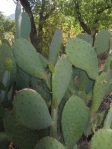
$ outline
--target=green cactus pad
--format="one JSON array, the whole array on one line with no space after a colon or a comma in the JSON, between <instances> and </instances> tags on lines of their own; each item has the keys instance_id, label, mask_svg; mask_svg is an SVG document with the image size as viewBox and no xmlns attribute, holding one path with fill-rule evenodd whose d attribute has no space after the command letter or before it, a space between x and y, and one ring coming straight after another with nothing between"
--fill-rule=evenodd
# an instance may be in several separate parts
<instances>
[{"instance_id":1,"label":"green cactus pad","mask_svg":"<svg viewBox=\"0 0 112 149\"><path fill-rule=\"evenodd\" d=\"M62 35L61 31L57 29L58 30L56 30L51 43L50 47L49 58L49 62L53 64L55 64L57 60L57 57L61 48L62 40Z\"/></svg>"},{"instance_id":2,"label":"green cactus pad","mask_svg":"<svg viewBox=\"0 0 112 149\"><path fill-rule=\"evenodd\" d=\"M98 75L98 63L97 56L95 52L93 47L90 44L83 40L78 38L72 38L70 39L69 39L67 44L66 47L66 52L70 61L71 61L73 65L81 69L86 71L90 78L94 79L95 80Z\"/></svg>"},{"instance_id":3,"label":"green cactus pad","mask_svg":"<svg viewBox=\"0 0 112 149\"><path fill-rule=\"evenodd\" d=\"M94 135L91 141L90 149L112 149L112 130L110 129L102 129L100 130L94 134Z\"/></svg>"},{"instance_id":4,"label":"green cactus pad","mask_svg":"<svg viewBox=\"0 0 112 149\"><path fill-rule=\"evenodd\" d=\"M62 115L62 129L65 142L65 143L68 147L69 148L73 147L80 138L83 133L86 129L88 124L88 117L89 119L88 109L83 101L83 99L82 99L77 96L72 96L67 102L64 107Z\"/></svg>"},{"instance_id":5,"label":"green cactus pad","mask_svg":"<svg viewBox=\"0 0 112 149\"><path fill-rule=\"evenodd\" d=\"M97 35L95 40L95 44L94 44L97 54L98 55L99 55L103 53L107 50L109 50L110 46L110 39L111 35L108 31L104 30L100 31Z\"/></svg>"},{"instance_id":6,"label":"green cactus pad","mask_svg":"<svg viewBox=\"0 0 112 149\"><path fill-rule=\"evenodd\" d=\"M58 105L59 104L65 93L67 89L71 79L72 75L72 66L69 61L68 61L66 56L64 54L58 61L55 67L55 68L52 79L53 96L53 99L57 101Z\"/></svg>"},{"instance_id":7,"label":"green cactus pad","mask_svg":"<svg viewBox=\"0 0 112 149\"><path fill-rule=\"evenodd\" d=\"M98 109L100 105L103 100L104 96L108 95L112 90L111 77L111 73L109 72L104 72L100 75L99 75L95 83L93 90L93 98L91 110L92 112L96 112Z\"/></svg>"},{"instance_id":8,"label":"green cactus pad","mask_svg":"<svg viewBox=\"0 0 112 149\"><path fill-rule=\"evenodd\" d=\"M51 137L46 137L42 139L41 139L36 146L35 149L65 149L63 145L55 139Z\"/></svg>"},{"instance_id":9,"label":"green cactus pad","mask_svg":"<svg viewBox=\"0 0 112 149\"><path fill-rule=\"evenodd\" d=\"M15 18L16 28L16 38L19 38L21 35L21 21L20 23L21 19L20 21L21 13L21 4L18 2L17 2L15 14Z\"/></svg>"},{"instance_id":10,"label":"green cactus pad","mask_svg":"<svg viewBox=\"0 0 112 149\"><path fill-rule=\"evenodd\" d=\"M105 119L104 124L104 128L108 129L111 128L112 130L112 104Z\"/></svg>"},{"instance_id":11,"label":"green cactus pad","mask_svg":"<svg viewBox=\"0 0 112 149\"><path fill-rule=\"evenodd\" d=\"M16 8L15 18L16 22L16 38L21 38L22 37L28 39L30 35L31 29L31 24L29 16L26 12L22 12L20 3L18 1Z\"/></svg>"},{"instance_id":12,"label":"green cactus pad","mask_svg":"<svg viewBox=\"0 0 112 149\"><path fill-rule=\"evenodd\" d=\"M29 16L26 12L22 12L21 17L21 37L28 39L30 36L31 28L31 24Z\"/></svg>"},{"instance_id":13,"label":"green cactus pad","mask_svg":"<svg viewBox=\"0 0 112 149\"><path fill-rule=\"evenodd\" d=\"M106 60L105 64L104 71L107 71L112 70L112 55L109 55L107 59Z\"/></svg>"},{"instance_id":14,"label":"green cactus pad","mask_svg":"<svg viewBox=\"0 0 112 149\"><path fill-rule=\"evenodd\" d=\"M40 95L40 94L35 91L36 90L28 89L24 89L20 91L16 94L14 102L14 110L16 114L16 117L17 119L20 123L21 124L29 128L34 129L43 129L49 127L51 124L51 118L46 104L44 100Z\"/></svg>"},{"instance_id":15,"label":"green cactus pad","mask_svg":"<svg viewBox=\"0 0 112 149\"><path fill-rule=\"evenodd\" d=\"M39 53L37 53L35 49L30 42L29 43L26 39L20 38L21 39L17 39L14 45L14 51L15 59L20 68L24 70L26 72L35 77L39 78L44 79L46 80L47 76L45 69L45 66L48 66L47 65L47 63L45 64L45 61L42 60L45 59L41 57Z\"/></svg>"},{"instance_id":16,"label":"green cactus pad","mask_svg":"<svg viewBox=\"0 0 112 149\"><path fill-rule=\"evenodd\" d=\"M35 147L38 137L37 132L33 130L27 128L19 124L15 117L14 113L8 112L7 111L4 118L4 122L5 132L6 132L8 136L10 141L11 141L17 146L21 149L33 149Z\"/></svg>"},{"instance_id":17,"label":"green cactus pad","mask_svg":"<svg viewBox=\"0 0 112 149\"><path fill-rule=\"evenodd\" d=\"M75 37L77 37L91 44L92 46L93 40L92 36L88 34L82 34L84 33L78 35Z\"/></svg>"}]
</instances>

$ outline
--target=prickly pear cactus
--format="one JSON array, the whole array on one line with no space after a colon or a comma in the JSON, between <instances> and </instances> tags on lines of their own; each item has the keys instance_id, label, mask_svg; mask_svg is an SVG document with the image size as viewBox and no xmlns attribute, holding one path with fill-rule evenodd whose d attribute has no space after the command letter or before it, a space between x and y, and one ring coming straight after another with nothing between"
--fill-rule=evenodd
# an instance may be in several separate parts
<instances>
[{"instance_id":1,"label":"prickly pear cactus","mask_svg":"<svg viewBox=\"0 0 112 149\"><path fill-rule=\"evenodd\" d=\"M10 141L12 142L21 149L33 149L35 147L38 137L37 132L33 130L27 128L21 125L20 125L15 117L14 113L10 112L6 112L4 119L4 125L6 133L8 136Z\"/></svg>"},{"instance_id":2,"label":"prickly pear cactus","mask_svg":"<svg viewBox=\"0 0 112 149\"><path fill-rule=\"evenodd\" d=\"M57 60L57 58L59 54L60 48L61 50L62 38L62 34L60 30L58 28L55 32L54 37L53 35L52 41L50 47L49 57L49 61L50 63L55 64Z\"/></svg>"},{"instance_id":3,"label":"prickly pear cactus","mask_svg":"<svg viewBox=\"0 0 112 149\"><path fill-rule=\"evenodd\" d=\"M91 110L92 112L96 112L98 109L100 105L103 100L104 96L108 95L112 90L111 77L111 73L109 72L104 72L100 75L99 75L95 83L93 91L93 98Z\"/></svg>"},{"instance_id":4,"label":"prickly pear cactus","mask_svg":"<svg viewBox=\"0 0 112 149\"><path fill-rule=\"evenodd\" d=\"M36 149L65 149L63 145L55 139L51 137L46 137L42 139L37 143L37 144L35 148Z\"/></svg>"},{"instance_id":5,"label":"prickly pear cactus","mask_svg":"<svg viewBox=\"0 0 112 149\"><path fill-rule=\"evenodd\" d=\"M72 148L75 144L80 138L83 133L86 129L88 124L88 117L89 117L88 113L88 109L85 104L83 100L84 99L82 99L77 96L72 96L67 102L64 107L62 114L62 130L64 138L65 143L68 148Z\"/></svg>"},{"instance_id":6,"label":"prickly pear cactus","mask_svg":"<svg viewBox=\"0 0 112 149\"><path fill-rule=\"evenodd\" d=\"M75 66L85 71L86 71L90 78L94 79L95 80L98 75L98 63L97 56L95 52L93 47L90 44L83 40L78 38L73 38L69 39L67 44L66 47L66 52L68 56L68 58L74 66Z\"/></svg>"},{"instance_id":7,"label":"prickly pear cactus","mask_svg":"<svg viewBox=\"0 0 112 149\"><path fill-rule=\"evenodd\" d=\"M20 123L21 124L29 128L34 129L43 129L49 127L51 124L51 118L46 104L44 100L35 90L29 89L24 89L20 91L16 94L14 102L14 111L17 119Z\"/></svg>"},{"instance_id":8,"label":"prickly pear cactus","mask_svg":"<svg viewBox=\"0 0 112 149\"><path fill-rule=\"evenodd\" d=\"M55 67L55 70L52 77L52 81L53 99L56 100L57 103L59 104L65 93L67 89L71 79L72 75L72 67L71 63L70 63L65 55L63 55L58 61Z\"/></svg>"},{"instance_id":9,"label":"prickly pear cactus","mask_svg":"<svg viewBox=\"0 0 112 149\"><path fill-rule=\"evenodd\" d=\"M97 35L95 41L94 47L95 47L97 54L98 55L99 55L110 49L110 39L111 35L108 31L104 30L101 30Z\"/></svg>"},{"instance_id":10,"label":"prickly pear cactus","mask_svg":"<svg viewBox=\"0 0 112 149\"><path fill-rule=\"evenodd\" d=\"M22 70L26 72L35 77L39 78L44 79L46 80L47 76L45 69L45 66L47 67L47 62L46 65L45 64L45 60L42 60L45 58L41 56L40 58L40 54L36 52L35 48L33 47L31 43L26 40L27 39L19 38L21 39L17 39L14 45L14 54L16 62Z\"/></svg>"},{"instance_id":11,"label":"prickly pear cactus","mask_svg":"<svg viewBox=\"0 0 112 149\"><path fill-rule=\"evenodd\" d=\"M110 129L99 129L101 130L97 130L99 131L95 133L91 141L90 149L111 149L112 147L112 130Z\"/></svg>"}]
</instances>

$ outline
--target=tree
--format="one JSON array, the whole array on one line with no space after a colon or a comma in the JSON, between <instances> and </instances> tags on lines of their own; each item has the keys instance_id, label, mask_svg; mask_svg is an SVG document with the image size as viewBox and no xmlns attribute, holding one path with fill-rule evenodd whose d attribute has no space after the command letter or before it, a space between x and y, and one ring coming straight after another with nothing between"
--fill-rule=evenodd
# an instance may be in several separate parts
<instances>
[{"instance_id":1,"label":"tree","mask_svg":"<svg viewBox=\"0 0 112 149\"><path fill-rule=\"evenodd\" d=\"M92 31L94 31L94 35L99 29L100 28L109 27L110 24L111 26L112 18L112 0L71 0L67 1L69 0L62 1L64 0L60 0L60 5L62 9L62 10L65 15L74 16L75 18L79 23L79 24L86 33L91 34Z\"/></svg>"}]
</instances>

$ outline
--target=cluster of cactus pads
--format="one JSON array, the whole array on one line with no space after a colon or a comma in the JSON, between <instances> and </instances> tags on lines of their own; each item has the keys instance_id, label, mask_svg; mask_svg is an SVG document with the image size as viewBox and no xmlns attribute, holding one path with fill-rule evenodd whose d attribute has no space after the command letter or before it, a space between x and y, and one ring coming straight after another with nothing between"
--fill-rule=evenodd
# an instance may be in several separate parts
<instances>
[{"instance_id":1,"label":"cluster of cactus pads","mask_svg":"<svg viewBox=\"0 0 112 149\"><path fill-rule=\"evenodd\" d=\"M80 148L82 138L86 138L87 145L91 149L112 149L112 106L108 107L109 111L105 110L100 113L98 110L105 96L112 92L112 62L111 47L112 49L111 33L105 30L99 31L95 38L94 47L93 44L93 39L91 35L81 34L75 37L69 39L65 47L65 51L61 51L62 45L62 34L60 30L56 30L50 46L49 55L48 59L38 53L29 40L29 36L31 27L29 16L21 10L21 6L18 1L16 12L16 33L14 45L10 46L8 42L4 40L0 49L0 122L0 149L7 149L11 141L20 149L76 149ZM107 57L105 60L104 68L100 72L99 57L108 51Z\"/></svg>"}]
</instances>

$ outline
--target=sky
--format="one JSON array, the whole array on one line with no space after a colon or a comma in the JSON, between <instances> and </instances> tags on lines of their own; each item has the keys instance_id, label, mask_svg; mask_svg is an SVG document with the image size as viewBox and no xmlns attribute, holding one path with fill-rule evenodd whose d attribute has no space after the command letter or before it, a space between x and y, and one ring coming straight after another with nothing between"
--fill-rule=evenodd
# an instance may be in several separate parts
<instances>
[{"instance_id":1,"label":"sky","mask_svg":"<svg viewBox=\"0 0 112 149\"><path fill-rule=\"evenodd\" d=\"M8 16L14 13L15 13L15 8L16 6L14 2L12 1L14 0L0 0L0 13L1 11L4 15Z\"/></svg>"}]
</instances>

